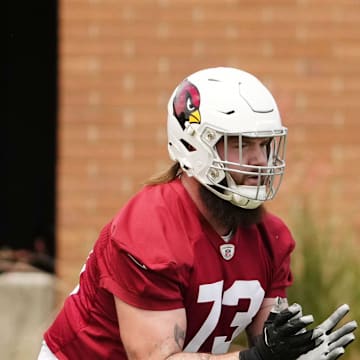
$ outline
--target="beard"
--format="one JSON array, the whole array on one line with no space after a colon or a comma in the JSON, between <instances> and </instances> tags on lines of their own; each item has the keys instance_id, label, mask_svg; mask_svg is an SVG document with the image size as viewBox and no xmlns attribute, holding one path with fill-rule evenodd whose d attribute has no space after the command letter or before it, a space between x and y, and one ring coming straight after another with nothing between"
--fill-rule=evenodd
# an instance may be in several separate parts
<instances>
[{"instance_id":1,"label":"beard","mask_svg":"<svg viewBox=\"0 0 360 360\"><path fill-rule=\"evenodd\" d=\"M230 229L234 230L238 227L249 227L253 225L261 222L266 208L262 205L255 209L244 209L233 204L226 200L222 199L209 190L204 186L201 185L199 192L201 199L213 218L220 224Z\"/></svg>"}]
</instances>

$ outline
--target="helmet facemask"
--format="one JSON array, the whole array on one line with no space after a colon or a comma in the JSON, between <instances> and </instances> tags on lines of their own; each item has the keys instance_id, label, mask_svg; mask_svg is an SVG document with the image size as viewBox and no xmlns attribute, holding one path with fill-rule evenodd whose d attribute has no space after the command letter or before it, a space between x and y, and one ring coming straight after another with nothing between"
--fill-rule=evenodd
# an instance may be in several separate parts
<instances>
[{"instance_id":1,"label":"helmet facemask","mask_svg":"<svg viewBox=\"0 0 360 360\"><path fill-rule=\"evenodd\" d=\"M204 185L218 196L232 203L237 206L247 209L253 209L259 206L265 201L273 199L277 192L280 186L284 172L285 166L286 129L284 128L276 133L272 132L252 133L244 133L239 135L227 134L223 134L220 140L214 147L215 156L212 164L209 168L207 175L208 183ZM257 165L247 164L244 159L243 150L243 144L250 139L258 139L263 142L266 151L267 165ZM235 143L238 150L238 159L234 160L229 158L229 142ZM251 177L251 185L242 184L240 179L244 180ZM218 146L219 142L223 142L222 147L222 156L219 155Z\"/></svg>"}]
</instances>

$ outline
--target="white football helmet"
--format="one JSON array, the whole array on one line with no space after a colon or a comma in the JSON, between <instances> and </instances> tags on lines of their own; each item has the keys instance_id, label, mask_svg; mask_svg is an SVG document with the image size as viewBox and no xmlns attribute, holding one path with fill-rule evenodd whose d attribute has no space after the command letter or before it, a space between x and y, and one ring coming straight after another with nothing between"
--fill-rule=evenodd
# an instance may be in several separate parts
<instances>
[{"instance_id":1,"label":"white football helmet","mask_svg":"<svg viewBox=\"0 0 360 360\"><path fill-rule=\"evenodd\" d=\"M254 76L241 70L233 68L218 67L201 70L191 75L180 83L171 96L168 105L168 148L170 156L174 161L178 161L181 167L189 176L193 176L203 185L222 199L229 201L237 206L248 209L254 209L267 200L274 198L282 179L285 167L285 150L287 129L282 126L280 115L274 98L265 86ZM267 149L268 162L267 166L254 166L242 162L242 142L244 138L265 138L270 140ZM228 137L238 137L239 145L239 163L227 161L227 149ZM237 184L230 173L237 173L250 176L257 176L257 185L247 185ZM220 140L224 140L224 158L220 158L216 146Z\"/></svg>"}]
</instances>

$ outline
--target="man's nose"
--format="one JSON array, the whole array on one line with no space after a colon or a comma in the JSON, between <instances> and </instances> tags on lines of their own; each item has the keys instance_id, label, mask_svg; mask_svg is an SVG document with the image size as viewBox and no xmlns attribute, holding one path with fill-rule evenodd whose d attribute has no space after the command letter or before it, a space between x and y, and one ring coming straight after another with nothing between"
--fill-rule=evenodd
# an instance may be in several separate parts
<instances>
[{"instance_id":1,"label":"man's nose","mask_svg":"<svg viewBox=\"0 0 360 360\"><path fill-rule=\"evenodd\" d=\"M251 150L250 154L249 155L248 163L249 165L260 166L266 166L267 164L267 152L265 147L259 145L255 145Z\"/></svg>"}]
</instances>

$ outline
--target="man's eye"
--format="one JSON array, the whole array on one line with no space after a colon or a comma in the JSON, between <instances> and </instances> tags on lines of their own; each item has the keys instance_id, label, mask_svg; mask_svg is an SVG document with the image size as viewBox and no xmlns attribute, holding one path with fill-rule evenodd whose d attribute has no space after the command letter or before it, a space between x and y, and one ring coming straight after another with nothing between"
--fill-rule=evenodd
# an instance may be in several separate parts
<instances>
[{"instance_id":1,"label":"man's eye","mask_svg":"<svg viewBox=\"0 0 360 360\"><path fill-rule=\"evenodd\" d=\"M269 139L267 140L263 142L262 142L261 146L262 144L262 147L268 147L270 145L271 141L271 139Z\"/></svg>"}]
</instances>

